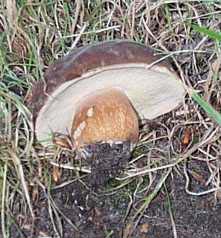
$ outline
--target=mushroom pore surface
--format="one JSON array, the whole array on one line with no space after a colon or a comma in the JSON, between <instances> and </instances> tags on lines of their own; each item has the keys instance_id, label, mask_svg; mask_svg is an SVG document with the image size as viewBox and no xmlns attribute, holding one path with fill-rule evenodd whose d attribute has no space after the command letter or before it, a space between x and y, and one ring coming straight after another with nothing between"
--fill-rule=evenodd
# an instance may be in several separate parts
<instances>
[{"instance_id":1,"label":"mushroom pore surface","mask_svg":"<svg viewBox=\"0 0 221 238\"><path fill-rule=\"evenodd\" d=\"M94 144L100 142L108 142L129 141L133 144L137 143L139 132L138 118L136 113L126 95L120 90L115 88L107 88L109 89L98 90L93 93L80 101L77 106L76 109L71 130L71 134L76 147L78 148L90 144Z\"/></svg>"}]
</instances>

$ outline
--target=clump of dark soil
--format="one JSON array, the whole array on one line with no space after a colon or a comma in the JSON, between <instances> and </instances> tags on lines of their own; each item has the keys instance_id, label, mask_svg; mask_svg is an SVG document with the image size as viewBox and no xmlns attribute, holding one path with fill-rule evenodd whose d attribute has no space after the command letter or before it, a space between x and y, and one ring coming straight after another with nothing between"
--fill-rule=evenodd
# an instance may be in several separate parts
<instances>
[{"instance_id":1,"label":"clump of dark soil","mask_svg":"<svg viewBox=\"0 0 221 238\"><path fill-rule=\"evenodd\" d=\"M104 142L94 144L86 145L81 152L79 156L85 158L85 162L90 166L91 172L89 181L91 186L94 191L96 191L103 186L110 179L115 177L121 173L127 167L129 160L131 156L131 143L128 141L123 141L119 142L108 143Z\"/></svg>"},{"instance_id":2,"label":"clump of dark soil","mask_svg":"<svg viewBox=\"0 0 221 238\"><path fill-rule=\"evenodd\" d=\"M76 181L68 185L61 188L53 189L52 190L49 195L42 192L42 195L35 207L36 219L32 231L30 230L30 226L23 224L21 228L23 235L22 237L15 225L12 226L11 233L14 238L23 237L41 237L41 235L48 237L57 237L70 238L74 237L78 238L83 237L88 237L92 238L95 237L99 238L108 237L108 233L112 235L109 237L118 237L122 230L124 225L122 221L128 204L128 196L127 198L122 190L113 195L97 194L83 183L89 183L90 176L80 181ZM53 204L54 209L59 217L57 219L55 212L51 215L49 211L49 203ZM54 229L58 230L56 235ZM53 223L51 217L51 216L53 216ZM62 229L58 228L62 225ZM16 214L18 218L18 214Z\"/></svg>"},{"instance_id":3,"label":"clump of dark soil","mask_svg":"<svg viewBox=\"0 0 221 238\"><path fill-rule=\"evenodd\" d=\"M214 195L197 196L189 195L185 190L185 180L183 175L173 171L173 176L170 177L166 183L167 190L163 189L152 202L133 232L127 232L130 223L134 226L135 222L131 223L131 219L134 214L139 203L139 198L133 198L133 204L129 212L128 208L131 200L128 195L133 196L133 191L136 181L127 185L111 194L105 193L101 191L96 193L91 189L89 180L91 175L84 176L82 179L76 180L69 184L52 188L50 192L46 191L41 191L40 196L34 207L36 218L32 225L28 216L15 211L13 215L15 219L11 227L10 237L16 238L25 237L51 237L74 238L103 238L107 237L118 238L169 238L174 237L172 228L171 217L169 212L169 208L171 209L173 216L177 234L179 238L197 238L201 237L214 238L221 238L221 203L214 203ZM205 167L192 161L190 171L196 171L200 178L205 178L196 180L191 176L191 191L208 189L203 181L209 174ZM113 180L104 186L105 189L116 186L116 181ZM65 179L71 179L67 173ZM22 223L20 217L26 217Z\"/></svg>"}]
</instances>

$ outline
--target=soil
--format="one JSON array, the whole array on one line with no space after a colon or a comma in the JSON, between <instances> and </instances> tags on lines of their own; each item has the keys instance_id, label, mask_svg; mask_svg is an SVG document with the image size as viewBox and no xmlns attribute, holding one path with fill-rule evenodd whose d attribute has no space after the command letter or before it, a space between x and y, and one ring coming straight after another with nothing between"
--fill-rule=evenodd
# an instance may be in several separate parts
<instances>
[{"instance_id":1,"label":"soil","mask_svg":"<svg viewBox=\"0 0 221 238\"><path fill-rule=\"evenodd\" d=\"M140 203L140 198L136 198L130 208L130 198L127 194L133 194L137 182L136 180L111 194L103 191L96 193L88 186L90 175L85 176L81 179L72 182L61 187L52 188L50 194L46 191L40 191L40 197L34 202L34 207L36 218L34 224L27 215L21 213L21 209L16 209L12 212L15 219L11 226L10 237L16 238L27 237L52 237L75 238L104 238L108 237L117 238L169 238L174 237L173 232L170 213L170 208L171 210L178 238L221 238L221 204L219 200L215 201L214 194L202 196L195 196L187 194L185 190L185 180L182 171L178 172L174 170L173 175L168 178L164 187L151 203L136 227L134 229L135 222L131 223L131 219L135 213L136 209ZM206 166L204 167L199 163L192 161L188 168L191 180L191 191L199 192L209 188L204 183L209 175ZM106 190L119 184L112 178L105 186ZM66 171L63 175L62 181L68 180L74 175ZM158 171L157 178L162 174Z\"/></svg>"},{"instance_id":2,"label":"soil","mask_svg":"<svg viewBox=\"0 0 221 238\"><path fill-rule=\"evenodd\" d=\"M132 144L128 141L117 142L111 143L102 142L88 145L84 146L82 150L77 152L79 158L84 158L84 163L88 164L91 169L91 174L89 180L89 185L93 191L97 191L104 186L106 182L110 179L115 177L121 173L127 166L128 163L131 156L130 149Z\"/></svg>"}]
</instances>

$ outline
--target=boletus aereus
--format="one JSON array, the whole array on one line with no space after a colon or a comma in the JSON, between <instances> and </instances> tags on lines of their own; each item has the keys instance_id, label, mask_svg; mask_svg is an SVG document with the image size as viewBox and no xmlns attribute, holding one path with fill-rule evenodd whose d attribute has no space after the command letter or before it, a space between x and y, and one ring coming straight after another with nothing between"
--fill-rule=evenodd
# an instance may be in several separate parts
<instances>
[{"instance_id":1,"label":"boletus aereus","mask_svg":"<svg viewBox=\"0 0 221 238\"><path fill-rule=\"evenodd\" d=\"M113 40L90 45L84 46L73 51L49 67L45 74L45 81L39 81L34 85L29 98L29 104L32 110L36 136L39 142L45 145L51 144L54 133L66 134L70 134L73 144L73 149L81 156L91 161L92 171L92 175L96 177L97 173L103 172L107 178L114 176L124 167L130 156L131 151L137 143L139 134L139 119L153 119L174 109L181 103L185 95L185 91L179 78L167 62L159 60L148 47L132 41L124 40Z\"/></svg>"}]
</instances>

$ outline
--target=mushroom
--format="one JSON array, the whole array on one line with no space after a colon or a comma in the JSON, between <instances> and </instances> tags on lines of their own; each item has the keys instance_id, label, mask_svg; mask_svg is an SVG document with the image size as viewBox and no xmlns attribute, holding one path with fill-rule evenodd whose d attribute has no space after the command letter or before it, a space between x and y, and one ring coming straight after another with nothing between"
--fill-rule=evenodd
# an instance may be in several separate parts
<instances>
[{"instance_id":1,"label":"mushroom","mask_svg":"<svg viewBox=\"0 0 221 238\"><path fill-rule=\"evenodd\" d=\"M69 134L72 138L75 150L80 151L84 148L88 149L88 145L93 145L103 143L110 146L106 155L110 152L111 148L117 144L121 146L125 142L129 142L129 147L125 146L129 151L137 144L139 132L138 121L142 119L153 119L170 111L177 107L183 100L185 93L184 88L179 78L168 63L160 60L160 58L154 55L151 49L139 43L126 40L113 40L81 47L73 51L49 67L45 74L45 81L38 81L34 86L31 95L29 95L29 104L32 109L36 136L39 142L45 145L51 144L54 133ZM97 153L97 149L92 146L89 150ZM121 151L125 152L125 147L121 147Z\"/></svg>"}]
</instances>

